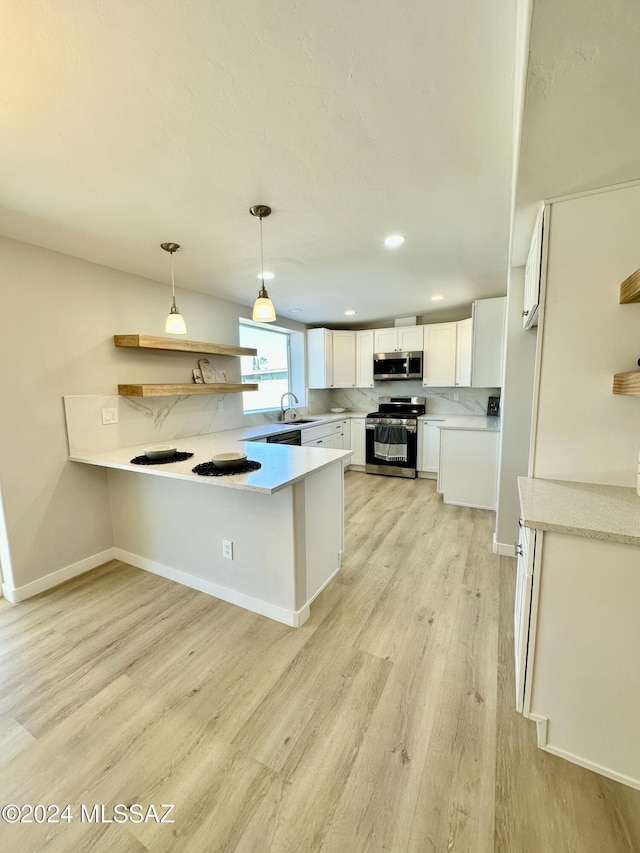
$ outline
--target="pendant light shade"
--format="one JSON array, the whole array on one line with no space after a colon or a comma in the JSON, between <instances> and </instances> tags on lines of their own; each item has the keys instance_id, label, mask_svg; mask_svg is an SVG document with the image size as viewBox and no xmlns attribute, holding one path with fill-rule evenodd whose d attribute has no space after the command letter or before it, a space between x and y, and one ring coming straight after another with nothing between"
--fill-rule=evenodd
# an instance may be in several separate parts
<instances>
[{"instance_id":1,"label":"pendant light shade","mask_svg":"<svg viewBox=\"0 0 640 853\"><path fill-rule=\"evenodd\" d=\"M165 332L172 334L186 334L187 331L185 322L177 307L175 297L175 286L173 262L173 254L180 249L180 245L175 243L162 243L161 248L170 253L171 257L172 300L172 304L165 326Z\"/></svg>"},{"instance_id":2,"label":"pendant light shade","mask_svg":"<svg viewBox=\"0 0 640 853\"><path fill-rule=\"evenodd\" d=\"M256 322L274 322L276 319L275 309L266 289L264 282L263 234L262 233L262 220L271 214L271 208L265 205L255 205L250 208L251 215L259 218L260 224L261 271L261 286L256 300L253 307L252 319Z\"/></svg>"}]
</instances>

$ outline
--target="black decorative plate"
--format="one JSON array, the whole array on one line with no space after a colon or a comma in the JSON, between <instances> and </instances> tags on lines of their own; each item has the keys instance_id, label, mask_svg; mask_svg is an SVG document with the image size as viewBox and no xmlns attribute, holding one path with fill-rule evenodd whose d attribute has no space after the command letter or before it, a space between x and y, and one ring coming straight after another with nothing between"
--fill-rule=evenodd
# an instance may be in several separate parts
<instances>
[{"instance_id":1,"label":"black decorative plate","mask_svg":"<svg viewBox=\"0 0 640 853\"><path fill-rule=\"evenodd\" d=\"M236 467L232 468L221 468L217 466L212 462L208 462L197 465L192 469L193 473L203 476L211 476L215 477L255 471L261 468L261 463L249 460Z\"/></svg>"},{"instance_id":2,"label":"black decorative plate","mask_svg":"<svg viewBox=\"0 0 640 853\"><path fill-rule=\"evenodd\" d=\"M185 460L191 458L194 454L191 452L186 452L178 451L169 458L159 459L151 459L144 455L136 457L130 460L130 464L143 465L156 465L172 463Z\"/></svg>"}]
</instances>

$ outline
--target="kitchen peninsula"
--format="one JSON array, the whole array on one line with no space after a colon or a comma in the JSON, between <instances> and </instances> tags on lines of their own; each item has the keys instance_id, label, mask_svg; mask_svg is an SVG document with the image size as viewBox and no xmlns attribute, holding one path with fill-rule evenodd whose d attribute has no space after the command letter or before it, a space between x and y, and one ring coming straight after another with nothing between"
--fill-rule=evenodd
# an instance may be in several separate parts
<instances>
[{"instance_id":1,"label":"kitchen peninsula","mask_svg":"<svg viewBox=\"0 0 640 853\"><path fill-rule=\"evenodd\" d=\"M135 445L98 452L75 449L70 437L70 460L105 468L107 472L113 534L113 557L297 628L309 617L311 602L338 571L343 544L343 459L351 454L347 451L242 441L252 430L240 429L174 439L177 449L195 454L186 461L147 466L133 465L130 460L142 454L146 445ZM240 450L262 466L255 472L218 477L199 476L191 470L218 453ZM231 542L232 559L223 558L223 540Z\"/></svg>"}]
</instances>

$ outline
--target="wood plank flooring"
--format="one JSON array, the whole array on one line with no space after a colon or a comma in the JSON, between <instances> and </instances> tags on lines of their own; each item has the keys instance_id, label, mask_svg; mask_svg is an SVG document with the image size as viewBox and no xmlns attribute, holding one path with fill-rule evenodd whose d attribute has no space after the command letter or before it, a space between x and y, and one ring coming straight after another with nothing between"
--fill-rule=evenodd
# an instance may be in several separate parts
<instances>
[{"instance_id":1,"label":"wood plank flooring","mask_svg":"<svg viewBox=\"0 0 640 853\"><path fill-rule=\"evenodd\" d=\"M514 561L492 555L493 513L443 505L431 481L374 477L352 472L346 475L346 545L342 571L314 603L309 621L297 631L115 561L16 607L0 602L0 803L71 805L71 823L12 825L0 821L0 850L29 851L143 851L378 853L632 853L640 851L640 793L538 750L533 725L514 711L512 649ZM82 823L80 805L105 804L108 817L113 804L175 804L172 823Z\"/></svg>"}]
</instances>

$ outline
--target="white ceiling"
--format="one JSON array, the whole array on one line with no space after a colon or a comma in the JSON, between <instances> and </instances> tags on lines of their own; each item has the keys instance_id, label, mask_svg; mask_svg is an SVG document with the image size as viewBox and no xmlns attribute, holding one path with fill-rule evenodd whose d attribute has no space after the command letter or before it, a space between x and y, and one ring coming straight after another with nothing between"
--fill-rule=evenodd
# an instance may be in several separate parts
<instances>
[{"instance_id":1,"label":"white ceiling","mask_svg":"<svg viewBox=\"0 0 640 853\"><path fill-rule=\"evenodd\" d=\"M247 212L252 203L270 204L274 214L264 223L265 267L278 275L268 286L279 314L310 323L340 324L348 307L356 309L358 323L433 311L432 294L444 293L441 310L505 292L509 226L515 10L513 0L437 0L301 2L297 0L112 0L40 1L4 0L0 14L0 48L6 71L0 76L0 234L165 282L169 281L169 263L158 243L173 240L184 247L175 260L179 285L250 305L257 295L259 266L259 225ZM407 235L403 249L384 250L381 239L393 231Z\"/></svg>"}]
</instances>

